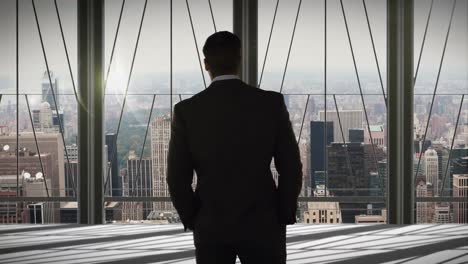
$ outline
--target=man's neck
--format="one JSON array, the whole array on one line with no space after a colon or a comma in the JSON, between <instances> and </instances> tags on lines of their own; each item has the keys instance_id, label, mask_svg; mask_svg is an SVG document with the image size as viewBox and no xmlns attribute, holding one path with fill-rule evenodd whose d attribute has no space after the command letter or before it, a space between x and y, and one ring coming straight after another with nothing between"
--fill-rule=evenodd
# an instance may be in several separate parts
<instances>
[{"instance_id":1,"label":"man's neck","mask_svg":"<svg viewBox=\"0 0 468 264\"><path fill-rule=\"evenodd\" d=\"M212 82L223 80L234 79L239 79L239 76L236 74L221 74L223 75L218 75L212 78Z\"/></svg>"}]
</instances>

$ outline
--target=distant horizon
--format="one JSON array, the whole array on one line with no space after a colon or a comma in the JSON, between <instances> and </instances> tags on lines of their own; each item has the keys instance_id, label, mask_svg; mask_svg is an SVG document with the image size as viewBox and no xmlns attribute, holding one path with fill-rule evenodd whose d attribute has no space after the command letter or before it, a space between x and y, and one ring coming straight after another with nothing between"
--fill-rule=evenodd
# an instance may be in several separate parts
<instances>
[{"instance_id":1,"label":"distant horizon","mask_svg":"<svg viewBox=\"0 0 468 264\"><path fill-rule=\"evenodd\" d=\"M323 2L305 1L301 7L285 80L285 86L297 74L320 79L323 75L324 53L324 25ZM149 1L135 60L133 80L139 82L141 76L169 74L169 1L157 2ZM30 1L20 1L19 48L20 86L22 90L31 89L40 81L45 66L34 15ZM144 1L134 0L126 3L109 78L110 90L121 91L126 84L134 50ZM195 76L194 84L204 87L185 1L174 1L173 14L173 62L174 78L184 74ZM339 77L355 78L350 49L339 0L327 2L327 60L328 80ZM457 1L440 80L468 80L468 61L459 58L468 58L467 1ZM282 76L286 61L299 0L292 0L279 4L262 83ZM71 86L68 68L53 1L36 1L36 6L50 69L56 73L65 89L70 90ZM452 5L451 1L435 1L429 25L418 80L435 79L440 63ZM361 2L343 1L358 69L361 77L369 76L378 82L378 74L364 11ZM15 37L16 31L15 0L1 0L0 5L0 35L4 41L0 42L0 91L15 89L15 66L16 60ZM380 68L385 82L387 36L386 0L374 0L367 3L368 14ZM62 22L73 74L77 82L77 24L76 1L62 1L57 1ZM272 0L260 0L259 4L258 35L258 72L262 68L276 2ZM215 32L207 1L198 4L192 0L188 2L192 12L198 50L203 59L201 49L207 36ZM106 5L105 16L105 64L109 63L111 50L122 1L113 1ZM415 1L414 32L414 63L417 63L430 4L430 1ZM212 2L213 12L217 29L232 31L232 0L217 0ZM205 80L209 83L208 73L204 72Z\"/></svg>"},{"instance_id":2,"label":"distant horizon","mask_svg":"<svg viewBox=\"0 0 468 264\"><path fill-rule=\"evenodd\" d=\"M312 71L302 70L288 69L284 85L287 86L289 81L300 81L323 82L324 75L323 70L319 71L311 70ZM130 88L135 82L139 82L147 80L169 81L169 71L165 72L159 72L153 73L149 72L137 73L133 73ZM351 72L342 70L335 70L327 69L327 82L342 81L357 81L355 72ZM203 83L200 71L179 71L173 73L173 81L187 80L188 81L199 81L203 87ZM468 73L457 71L459 72L442 73L438 83L446 81L465 81L468 88ZM0 94L10 90L10 93L16 92L15 82L16 78L9 77L4 74L0 74ZM263 78L262 83L281 80L284 69L276 69L278 70L265 71ZM73 92L70 75L65 76L59 75L54 76L59 80L60 90L70 90L66 93ZM419 71L416 86L420 83L430 82L435 80L436 74L432 71L423 72ZM370 71L359 71L360 80L373 78L378 81L378 75ZM36 92L40 92L42 80L42 73L36 78L37 82ZM385 72L381 72L385 88L386 84L385 79L386 79ZM24 85L22 85L22 79L20 74L20 90L25 90ZM121 86L126 84L127 75L121 78L126 82L121 84ZM336 75L340 75L345 79L336 79ZM206 78L207 86L212 81ZM109 82L108 89L114 90ZM291 80L289 77L300 77L297 79ZM75 77L75 85L77 85L76 76ZM268 79L264 75L270 75ZM379 83L379 91L381 89ZM26 93L20 91L21 94ZM258 79L261 77L258 74Z\"/></svg>"}]
</instances>

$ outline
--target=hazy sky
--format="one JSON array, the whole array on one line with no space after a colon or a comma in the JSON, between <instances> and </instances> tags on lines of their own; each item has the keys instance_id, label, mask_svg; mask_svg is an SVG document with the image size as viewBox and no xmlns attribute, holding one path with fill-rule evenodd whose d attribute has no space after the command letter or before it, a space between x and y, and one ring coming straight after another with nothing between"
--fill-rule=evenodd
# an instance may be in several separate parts
<instances>
[{"instance_id":1,"label":"hazy sky","mask_svg":"<svg viewBox=\"0 0 468 264\"><path fill-rule=\"evenodd\" d=\"M149 0L134 69L135 78L156 74L168 79L169 61L169 0ZM312 0L303 0L288 69L289 73L300 72L314 76L321 76L323 69L324 45L324 1ZM37 92L45 66L30 0L20 0L19 48L21 92ZM144 0L130 0L126 4L109 81L109 91L123 92L128 75L143 7ZM328 0L328 70L330 79L343 78L343 73L355 74L339 0ZM441 79L449 79L454 74L459 78L468 78L468 0L458 0L442 73ZM281 0L279 7L266 66L264 80L276 78L284 67L299 0ZM70 87L70 80L53 0L35 0L50 67L59 77L63 86ZM183 73L199 73L200 71L187 11L185 0L174 0L174 41L174 72L176 78ZM377 73L363 7L361 0L343 0L359 71L375 77L377 82ZM434 7L421 66L421 71L429 81L434 81L439 63L450 15L452 0L435 0ZM15 0L0 0L0 92L15 86ZM385 75L386 53L386 0L367 0L367 5L380 65ZM67 43L75 76L76 72L76 0L58 0ZM200 54L205 39L214 31L207 0L189 0ZM262 64L276 0L259 0L259 68ZM106 62L108 62L114 36L121 0L106 0ZM212 0L214 16L218 30L232 30L232 0ZM415 0L415 55L419 54L422 36L431 0ZM286 83L296 81L286 77ZM198 81L202 89L201 76ZM131 86L130 91L139 89Z\"/></svg>"}]
</instances>

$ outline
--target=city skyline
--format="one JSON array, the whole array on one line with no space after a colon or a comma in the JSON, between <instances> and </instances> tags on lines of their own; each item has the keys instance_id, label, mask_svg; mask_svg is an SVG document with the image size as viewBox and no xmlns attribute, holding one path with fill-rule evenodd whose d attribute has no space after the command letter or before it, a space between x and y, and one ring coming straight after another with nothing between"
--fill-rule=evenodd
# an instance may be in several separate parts
<instances>
[{"instance_id":1,"label":"city skyline","mask_svg":"<svg viewBox=\"0 0 468 264\"><path fill-rule=\"evenodd\" d=\"M261 89L282 91L301 153L304 174L302 196L329 197L359 196L387 198L387 162L386 59L386 17L384 0L368 2L368 6L382 79L381 85L362 7L344 0L356 62L356 75L338 1L328 1L327 78L324 74L323 3L303 3L293 44L290 38L299 0L280 5L264 73L262 67L275 2L271 0L259 1L258 78L262 77ZM171 87L169 71L168 3L149 3L139 47L136 54L133 75L129 75L143 1L132 1L124 11L122 27L108 81L104 104L105 168L106 196L169 197L166 181L166 158L170 132L170 115L173 105L205 89L202 76L210 83L206 70L201 73L184 2L180 1L174 4L173 82ZM9 190L1 195L11 196L16 174L22 173L21 189L25 178L24 173L16 171L16 137L20 147L27 147L32 153L21 152L20 161L35 160L30 167L37 170L40 153L45 163L56 162L58 176L50 172L50 165L46 166L43 184L50 182L54 197L73 197L75 184L79 180L76 139L78 131L77 107L52 1L35 1L44 37L50 73L45 67L31 5L26 1L20 1L19 103L16 99L14 36L15 32L14 15L14 0L0 1L0 36L6 36L0 45L0 97L0 148L8 145L9 151L0 149L0 161L9 163L10 172L0 174ZM415 186L413 190L417 197L465 196L468 152L468 110L466 100L459 102L468 87L468 61L459 59L468 54L467 17L462 15L468 2L458 2L443 63L441 58L451 5L435 4L414 90L414 168ZM325 223L379 222L388 215L384 203L370 202L302 202L297 215L301 222ZM107 204L106 219L118 221L151 219L177 221L171 202L138 202ZM414 205L416 223L468 221L459 215L466 211L466 203L446 203L418 202ZM58 1L62 14L72 71L76 79L76 3L72 1ZM202 47L204 40L213 30L206 3L198 5L189 0L193 15L198 48ZM428 1L415 1L414 56L417 63L428 9ZM115 1L106 8L105 60L108 64L121 1ZM218 29L232 28L232 10L228 0L212 1ZM35 152L34 138L37 134L38 141L51 136L58 141L54 148ZM69 203L57 209L61 219L76 219L76 204ZM140 182L136 181L138 166L143 169ZM134 192L135 188L148 188L150 193ZM271 166L274 179L282 176ZM289 43L292 47L286 70ZM56 96L52 96L49 73ZM20 110L16 121L16 105Z\"/></svg>"}]
</instances>

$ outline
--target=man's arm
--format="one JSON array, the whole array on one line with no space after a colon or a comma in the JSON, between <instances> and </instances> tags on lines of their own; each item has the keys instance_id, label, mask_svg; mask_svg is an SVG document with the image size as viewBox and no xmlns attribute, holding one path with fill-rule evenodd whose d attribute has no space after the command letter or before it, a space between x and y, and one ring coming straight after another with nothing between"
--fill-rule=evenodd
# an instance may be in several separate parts
<instances>
[{"instance_id":1,"label":"man's arm","mask_svg":"<svg viewBox=\"0 0 468 264\"><path fill-rule=\"evenodd\" d=\"M171 127L171 136L169 144L168 157L167 182L172 202L178 213L184 226L184 230L191 229L193 230L193 219L196 211L194 193L191 186L193 178L193 166L186 135L186 130L183 119L180 113L179 104L175 104L174 111Z\"/></svg>"},{"instance_id":2,"label":"man's arm","mask_svg":"<svg viewBox=\"0 0 468 264\"><path fill-rule=\"evenodd\" d=\"M281 101L279 104L279 125L276 142L274 157L275 166L279 174L278 182L279 198L279 205L280 223L285 224L294 224L296 220L297 201L302 185L302 164L300 160L300 156L296 138L293 131L286 106L284 102L284 97L282 95L278 97Z\"/></svg>"}]
</instances>

